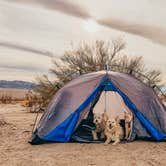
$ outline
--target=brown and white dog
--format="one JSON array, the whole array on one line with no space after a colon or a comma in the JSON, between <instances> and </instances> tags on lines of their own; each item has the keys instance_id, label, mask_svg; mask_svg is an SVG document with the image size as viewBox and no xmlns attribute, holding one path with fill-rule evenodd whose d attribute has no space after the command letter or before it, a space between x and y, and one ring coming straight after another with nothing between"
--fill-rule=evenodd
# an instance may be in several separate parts
<instances>
[{"instance_id":1,"label":"brown and white dog","mask_svg":"<svg viewBox=\"0 0 166 166\"><path fill-rule=\"evenodd\" d=\"M132 126L132 112L130 111L126 111L128 112L124 112L125 126L125 132L126 130L125 135L125 139L128 140L129 138Z\"/></svg>"},{"instance_id":2,"label":"brown and white dog","mask_svg":"<svg viewBox=\"0 0 166 166\"><path fill-rule=\"evenodd\" d=\"M120 140L124 139L123 138L124 133L123 135L123 129L120 125L120 121L119 116L117 116L113 119L108 119L106 123L106 125L105 132L104 132L106 136L106 139L105 144L108 144L112 141L114 141L113 145L115 145L120 142Z\"/></svg>"},{"instance_id":3,"label":"brown and white dog","mask_svg":"<svg viewBox=\"0 0 166 166\"><path fill-rule=\"evenodd\" d=\"M95 129L93 130L92 131L93 140L98 140L98 135L96 134L100 133L100 138L103 139L105 138L105 134L104 134L107 118L107 117L106 113L101 113L103 114L98 113L94 113L93 122L95 125Z\"/></svg>"}]
</instances>

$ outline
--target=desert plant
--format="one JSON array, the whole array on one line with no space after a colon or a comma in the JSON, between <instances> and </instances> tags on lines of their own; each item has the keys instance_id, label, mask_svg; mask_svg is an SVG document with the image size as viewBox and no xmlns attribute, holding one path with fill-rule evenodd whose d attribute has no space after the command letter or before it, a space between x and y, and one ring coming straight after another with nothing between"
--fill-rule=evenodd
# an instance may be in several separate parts
<instances>
[{"instance_id":1,"label":"desert plant","mask_svg":"<svg viewBox=\"0 0 166 166\"><path fill-rule=\"evenodd\" d=\"M0 102L4 104L8 104L12 103L12 97L10 95L4 94L2 96L1 94L0 101Z\"/></svg>"},{"instance_id":2,"label":"desert plant","mask_svg":"<svg viewBox=\"0 0 166 166\"><path fill-rule=\"evenodd\" d=\"M121 72L130 74L144 82L150 86L160 81L160 77L161 75L160 71L156 70L148 70L145 66L142 56L136 57L131 57L123 54L123 50L126 45L122 39L118 38L118 39L110 41L112 42L97 41L92 45L87 44L82 42L77 48L73 48L67 51L58 59L53 59L53 66L50 70L51 74L55 77L54 81L50 81L46 75L38 78L37 77L38 85L35 90L41 95L46 105L52 97L56 92L60 88L69 81L78 76L82 74L96 71L103 70L106 63L109 67L109 70Z\"/></svg>"},{"instance_id":3,"label":"desert plant","mask_svg":"<svg viewBox=\"0 0 166 166\"><path fill-rule=\"evenodd\" d=\"M27 108L27 111L32 113L37 112L43 110L44 110L44 106L43 101L45 100L43 100L41 95L32 91L28 91L28 92L25 96L25 100L21 101L21 105Z\"/></svg>"}]
</instances>

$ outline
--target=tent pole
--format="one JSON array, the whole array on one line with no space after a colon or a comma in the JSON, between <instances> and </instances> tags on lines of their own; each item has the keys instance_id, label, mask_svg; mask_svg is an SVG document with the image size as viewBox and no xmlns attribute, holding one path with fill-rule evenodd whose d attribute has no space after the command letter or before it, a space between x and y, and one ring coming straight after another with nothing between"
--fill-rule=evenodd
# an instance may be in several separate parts
<instances>
[{"instance_id":1,"label":"tent pole","mask_svg":"<svg viewBox=\"0 0 166 166\"><path fill-rule=\"evenodd\" d=\"M109 66L108 63L106 63L104 69L106 71L106 75L108 75ZM107 111L107 107L106 94L106 90L105 92L105 108L104 113L108 112Z\"/></svg>"},{"instance_id":2,"label":"tent pole","mask_svg":"<svg viewBox=\"0 0 166 166\"><path fill-rule=\"evenodd\" d=\"M32 129L32 134L33 134L36 124L39 114L40 108L38 112L37 110L37 115L36 115Z\"/></svg>"},{"instance_id":3,"label":"tent pole","mask_svg":"<svg viewBox=\"0 0 166 166\"><path fill-rule=\"evenodd\" d=\"M106 74L108 74L109 66L107 62L104 67L104 69L106 72Z\"/></svg>"}]
</instances>

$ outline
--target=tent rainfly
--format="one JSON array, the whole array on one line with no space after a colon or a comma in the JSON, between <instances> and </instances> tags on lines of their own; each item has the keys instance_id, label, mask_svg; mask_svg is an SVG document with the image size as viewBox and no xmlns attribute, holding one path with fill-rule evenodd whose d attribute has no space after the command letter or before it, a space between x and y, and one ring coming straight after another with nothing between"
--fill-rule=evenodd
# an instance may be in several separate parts
<instances>
[{"instance_id":1,"label":"tent rainfly","mask_svg":"<svg viewBox=\"0 0 166 166\"><path fill-rule=\"evenodd\" d=\"M146 139L150 140L161 141L166 140L166 109L152 88L146 85L137 79L130 75L122 73L115 72L111 72L99 71L101 72L96 72L82 75L75 79L71 81L58 91L53 98L40 120L32 136L31 144L39 144L47 142L67 142L71 141L86 142L93 142L91 131L94 127L92 121L93 123L93 112L99 112L106 111L109 116L113 117L118 114L122 120L124 111L131 111L133 115L132 121L132 128L129 140L132 141L136 139Z\"/></svg>"}]
</instances>

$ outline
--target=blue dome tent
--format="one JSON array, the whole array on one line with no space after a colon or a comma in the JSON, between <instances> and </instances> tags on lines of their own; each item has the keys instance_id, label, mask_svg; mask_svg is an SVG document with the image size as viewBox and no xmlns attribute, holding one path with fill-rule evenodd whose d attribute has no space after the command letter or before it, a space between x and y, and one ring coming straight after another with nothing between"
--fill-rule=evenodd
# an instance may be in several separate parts
<instances>
[{"instance_id":1,"label":"blue dome tent","mask_svg":"<svg viewBox=\"0 0 166 166\"><path fill-rule=\"evenodd\" d=\"M45 112L37 125L36 129L32 137L31 144L38 144L46 142L67 142L71 141L88 142L93 142L91 134L91 129L93 129L92 121L93 111L97 103L101 101L100 99L102 96L103 92L114 94L118 95L124 103L121 110L128 109L133 112L133 121L132 130L130 136L130 140L141 139L146 139L158 141L166 140L166 109L152 88L146 85L137 79L127 74L115 72L111 72L99 71L101 72L96 72L82 75L75 79L71 81L62 88L57 92L48 106ZM106 102L111 106L115 105L111 99ZM109 108L110 113L116 113L116 109ZM104 103L107 103L103 102L103 108L106 107ZM110 110L115 111L111 112Z\"/></svg>"}]
</instances>

